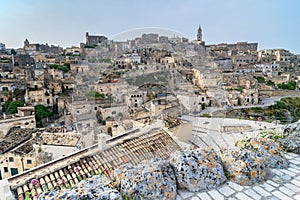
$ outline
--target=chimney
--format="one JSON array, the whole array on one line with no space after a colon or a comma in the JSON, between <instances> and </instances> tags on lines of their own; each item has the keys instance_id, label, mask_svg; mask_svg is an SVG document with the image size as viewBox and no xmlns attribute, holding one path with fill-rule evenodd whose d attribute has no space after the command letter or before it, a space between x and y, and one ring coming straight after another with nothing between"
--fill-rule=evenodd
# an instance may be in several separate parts
<instances>
[{"instance_id":1,"label":"chimney","mask_svg":"<svg viewBox=\"0 0 300 200\"><path fill-rule=\"evenodd\" d=\"M99 150L103 150L107 148L106 139L106 134L99 134L98 137L98 146Z\"/></svg>"}]
</instances>

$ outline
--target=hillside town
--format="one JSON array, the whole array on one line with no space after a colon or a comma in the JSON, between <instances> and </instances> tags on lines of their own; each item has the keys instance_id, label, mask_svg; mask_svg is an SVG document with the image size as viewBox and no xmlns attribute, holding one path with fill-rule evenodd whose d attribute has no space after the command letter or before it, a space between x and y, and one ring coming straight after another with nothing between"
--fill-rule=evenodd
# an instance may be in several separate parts
<instances>
[{"instance_id":1,"label":"hillside town","mask_svg":"<svg viewBox=\"0 0 300 200\"><path fill-rule=\"evenodd\" d=\"M239 199L300 199L300 140L299 136L300 102L300 54L295 54L287 49L259 49L259 43L243 41L234 43L206 44L203 36L205 30L200 26L195 28L195 39L191 40L181 36L166 36L155 33L145 33L134 39L125 41L116 41L102 35L83 34L85 41L73 46L63 48L58 45L35 43L25 38L20 48L6 48L6 44L0 43L0 199L89 199L228 199L232 197ZM256 150L263 159L268 160L264 166L259 159L254 156ZM251 171L251 175L243 177L244 167ZM97 194L95 194L95 184L102 184ZM225 151L223 147L235 149L235 153ZM245 164L232 167L232 162ZM251 185L260 183L264 185L255 186L249 189ZM265 175L271 169L272 176ZM130 176L143 178L132 180ZM224 185L227 179L232 182ZM162 183L156 188L152 185ZM85 186L89 183L94 186Z\"/></svg>"}]
</instances>

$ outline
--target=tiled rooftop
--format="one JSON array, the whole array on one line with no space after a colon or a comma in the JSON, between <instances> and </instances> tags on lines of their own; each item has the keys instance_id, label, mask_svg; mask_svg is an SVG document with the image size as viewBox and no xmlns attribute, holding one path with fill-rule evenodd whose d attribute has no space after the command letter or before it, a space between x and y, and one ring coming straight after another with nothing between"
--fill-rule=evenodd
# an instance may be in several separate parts
<instances>
[{"instance_id":1,"label":"tiled rooftop","mask_svg":"<svg viewBox=\"0 0 300 200\"><path fill-rule=\"evenodd\" d=\"M114 169L125 163L130 163L135 165L141 162L141 161L159 157L159 158L166 159L174 152L181 149L168 133L162 130L151 130L153 131L132 137L121 137L108 141L109 148L102 151L98 149L96 145L88 149L83 150L67 157L46 164L10 178L9 182L11 189L16 197L24 198L27 191L31 191L33 196L39 194L52 188L57 188L75 186L80 181L92 175L103 173L109 177ZM40 186L33 186L30 181L35 178L39 180Z\"/></svg>"},{"instance_id":2,"label":"tiled rooftop","mask_svg":"<svg viewBox=\"0 0 300 200\"><path fill-rule=\"evenodd\" d=\"M19 145L23 143L31 138L33 133L37 133L38 131L34 129L26 129L14 128L9 131L9 132L4 138L0 140L0 153L2 154L7 152L13 149Z\"/></svg>"}]
</instances>

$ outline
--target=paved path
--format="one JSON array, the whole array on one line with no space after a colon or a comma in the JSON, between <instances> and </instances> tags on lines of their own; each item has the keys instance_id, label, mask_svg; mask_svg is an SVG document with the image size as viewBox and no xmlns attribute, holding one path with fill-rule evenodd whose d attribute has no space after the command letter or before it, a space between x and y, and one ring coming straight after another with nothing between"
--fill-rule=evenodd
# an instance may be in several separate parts
<instances>
[{"instance_id":1,"label":"paved path","mask_svg":"<svg viewBox=\"0 0 300 200\"><path fill-rule=\"evenodd\" d=\"M289 161L289 167L286 169L270 169L269 174L265 182L260 183L252 186L242 186L234 183L230 181L217 188L212 189L195 193L189 192L182 190L178 190L177 200L208 200L212 199L219 200L226 199L253 200L261 200L265 199L276 200L282 199L283 200L289 200L291 199L300 200L300 156L296 154L289 153L285 154Z\"/></svg>"}]
</instances>

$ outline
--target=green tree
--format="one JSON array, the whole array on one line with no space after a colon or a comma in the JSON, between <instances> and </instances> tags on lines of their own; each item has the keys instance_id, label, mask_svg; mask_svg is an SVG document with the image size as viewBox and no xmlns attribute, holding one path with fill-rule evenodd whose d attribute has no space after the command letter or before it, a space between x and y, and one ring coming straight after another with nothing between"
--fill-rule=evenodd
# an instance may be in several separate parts
<instances>
[{"instance_id":1,"label":"green tree","mask_svg":"<svg viewBox=\"0 0 300 200\"><path fill-rule=\"evenodd\" d=\"M278 88L283 89L291 90L295 90L296 88L296 82L294 81L293 81L286 83L278 84Z\"/></svg>"},{"instance_id":2,"label":"green tree","mask_svg":"<svg viewBox=\"0 0 300 200\"><path fill-rule=\"evenodd\" d=\"M10 103L11 103L11 100L7 100L9 101L5 101L3 105L3 111L6 112Z\"/></svg>"},{"instance_id":3,"label":"green tree","mask_svg":"<svg viewBox=\"0 0 300 200\"><path fill-rule=\"evenodd\" d=\"M67 63L62 64L64 65L52 64L48 66L52 69L55 69L60 70L64 72L68 72L70 69L70 65L71 64Z\"/></svg>"},{"instance_id":4,"label":"green tree","mask_svg":"<svg viewBox=\"0 0 300 200\"><path fill-rule=\"evenodd\" d=\"M15 50L13 49L11 49L11 55L16 55L17 54Z\"/></svg>"},{"instance_id":5,"label":"green tree","mask_svg":"<svg viewBox=\"0 0 300 200\"><path fill-rule=\"evenodd\" d=\"M112 136L112 127L108 127L107 130L108 135Z\"/></svg>"},{"instance_id":6,"label":"green tree","mask_svg":"<svg viewBox=\"0 0 300 200\"><path fill-rule=\"evenodd\" d=\"M201 106L202 111L203 110L207 107L206 103L202 103Z\"/></svg>"},{"instance_id":7,"label":"green tree","mask_svg":"<svg viewBox=\"0 0 300 200\"><path fill-rule=\"evenodd\" d=\"M7 108L6 112L10 114L14 114L17 113L17 108L19 107L23 107L25 105L24 102L18 101L13 101L11 102L10 102Z\"/></svg>"},{"instance_id":8,"label":"green tree","mask_svg":"<svg viewBox=\"0 0 300 200\"><path fill-rule=\"evenodd\" d=\"M265 83L265 78L261 76L259 76L255 78L257 79L259 83Z\"/></svg>"},{"instance_id":9,"label":"green tree","mask_svg":"<svg viewBox=\"0 0 300 200\"><path fill-rule=\"evenodd\" d=\"M37 105L35 106L35 110L36 126L39 127L43 127L42 119L47 118L49 118L53 116L53 113L46 107L42 105Z\"/></svg>"},{"instance_id":10,"label":"green tree","mask_svg":"<svg viewBox=\"0 0 300 200\"><path fill-rule=\"evenodd\" d=\"M270 86L274 86L275 84L273 81L269 80L268 80L266 84Z\"/></svg>"}]
</instances>

